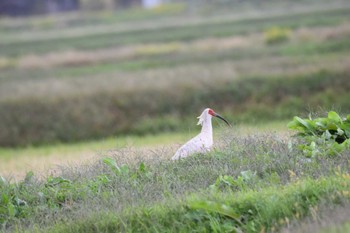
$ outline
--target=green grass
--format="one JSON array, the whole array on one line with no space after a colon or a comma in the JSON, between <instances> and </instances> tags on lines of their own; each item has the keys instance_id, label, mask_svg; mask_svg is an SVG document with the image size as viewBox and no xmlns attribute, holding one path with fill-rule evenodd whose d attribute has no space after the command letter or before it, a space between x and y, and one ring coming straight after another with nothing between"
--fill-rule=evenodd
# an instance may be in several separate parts
<instances>
[{"instance_id":1,"label":"green grass","mask_svg":"<svg viewBox=\"0 0 350 233\"><path fill-rule=\"evenodd\" d=\"M306 218L323 216L318 207L333 209L349 203L350 165L348 149L336 155L321 153L308 159L298 146L301 142L288 137L285 122L297 114L303 117L316 110L322 116L324 111L333 110L346 114L350 111L349 98L349 5L343 2L335 8L329 3L314 3L311 7L303 1L289 4L280 2L272 8L262 3L259 12L225 6L222 17L215 16L215 10L200 8L196 15L187 15L182 5L172 5L154 12L137 9L119 14L67 15L63 18L40 17L26 20L0 20L1 41L0 78L0 144L11 148L0 147L0 230L6 232L221 232L229 231L258 232L275 232L294 223L298 225ZM208 155L197 155L175 162L169 160L178 146L199 132L195 118L204 107L212 107L232 123L232 128L223 127L218 121L213 121L216 148ZM273 27L290 29L290 35L283 43L268 45L262 36ZM51 158L47 164L57 164L48 174L34 166ZM12 169L22 172L19 176L11 176ZM348 219L339 229L348 230ZM22 176L28 169L34 171ZM282 8L290 11L283 15ZM239 7L250 7L244 3Z\"/></svg>"},{"instance_id":2,"label":"green grass","mask_svg":"<svg viewBox=\"0 0 350 233\"><path fill-rule=\"evenodd\" d=\"M78 97L74 92L72 97L63 92L58 94L66 96L56 97L51 91L50 98L43 100L41 96L34 98L7 100L0 101L0 124L5 129L0 132L1 146L34 145L56 142L72 142L82 140L91 140L112 135L133 134L143 135L151 133L170 132L185 130L192 124L193 115L197 115L205 106L209 106L224 114L230 121L243 123L260 122L268 122L272 120L284 120L289 119L297 112L306 112L310 110L309 106L319 106L327 110L340 109L344 112L348 112L349 107L348 98L348 85L349 75L346 70L341 72L335 71L320 71L312 74L302 75L263 77L251 77L241 78L230 81L223 78L220 82L216 80L205 79L199 84L194 80L187 84L179 82L175 85L162 88L152 87L124 90L107 90L96 93L92 92ZM158 103L155 106L149 103Z\"/></svg>"},{"instance_id":3,"label":"green grass","mask_svg":"<svg viewBox=\"0 0 350 233\"><path fill-rule=\"evenodd\" d=\"M58 224L52 228L44 229L50 232L113 232L117 231L128 232L204 232L222 232L240 230L244 232L251 232L272 231L276 230L294 218L301 218L306 215L321 202L329 201L336 204L342 198L336 192L342 188L343 179L330 177L330 178L318 180L302 180L296 183L292 183L286 186L279 186L264 188L258 191L254 190L250 190L233 193L218 194L194 196L183 202L167 204L143 208L137 208L129 211L122 215L118 215L111 213L95 215L69 224Z\"/></svg>"},{"instance_id":4,"label":"green grass","mask_svg":"<svg viewBox=\"0 0 350 233\"><path fill-rule=\"evenodd\" d=\"M348 7L345 3L341 9L323 6L306 11L302 8L288 14L274 13L249 14L245 17L209 17L196 15L193 22L185 25L176 18L168 18L150 29L149 21L134 28L139 19L116 23L113 15L105 16L116 24L117 30L92 30L95 22L85 22L81 34L76 34L77 27L68 23L62 29L54 28L50 33L62 32L62 36L40 35L40 28L31 38L21 41L16 39L0 41L0 48L3 56L0 83L0 145L13 147L53 143L86 141L126 134L142 135L187 130L194 114L209 106L226 114L231 121L245 123L290 119L295 113L304 114L313 110L339 110L347 113L349 108L348 98L349 64L348 54L350 47L348 25L350 21ZM262 36L273 27L281 27L290 30L290 38L282 44L268 45ZM18 32L14 31L7 36L19 37ZM32 29L29 25L26 33L30 35Z\"/></svg>"},{"instance_id":5,"label":"green grass","mask_svg":"<svg viewBox=\"0 0 350 233\"><path fill-rule=\"evenodd\" d=\"M145 146L149 147L180 143L200 132L200 127L195 125L197 123L194 117L192 121L193 126L186 131L167 133L152 134L140 136L135 135L111 137L103 139L73 143L62 144L64 143L36 146L38 147L31 146L23 148L0 148L0 160L24 156L45 156L54 153L60 154L61 153L73 153L85 149L96 151L102 151L110 149L119 149L127 147L141 147ZM286 121L276 121L263 124L234 125L235 131L242 133L244 135L253 132L269 132L272 128L276 131L283 131L287 123ZM218 127L217 131L221 132L223 129L214 122L214 127Z\"/></svg>"},{"instance_id":6,"label":"green grass","mask_svg":"<svg viewBox=\"0 0 350 233\"><path fill-rule=\"evenodd\" d=\"M56 176L48 176L38 179L35 174L28 173L24 180L17 183L1 182L3 197L0 201L0 210L3 230L12 231L18 229L22 231L51 232L91 232L99 230L106 232L125 231L129 230L133 232L158 231L164 232L193 230L200 232L222 231L236 227L246 232L259 232L264 228L268 231L282 227L290 221L301 219L316 210L318 205L336 206L348 201L349 179L349 150L332 157L327 155L306 159L296 147L292 147L286 140L275 134L252 134L246 137L233 130L225 133L220 137L221 145L210 154L194 156L175 162L169 160L170 156L166 150L154 151L151 159L140 156L130 162L131 152L116 151L111 158L118 164L99 162L78 167L61 167L61 173Z\"/></svg>"},{"instance_id":7,"label":"green grass","mask_svg":"<svg viewBox=\"0 0 350 233\"><path fill-rule=\"evenodd\" d=\"M58 51L75 49L80 50L91 50L103 48L122 46L127 44L165 42L182 41L187 41L205 37L223 37L233 35L238 35L261 32L273 26L287 27L293 29L303 27L330 26L338 25L349 20L348 9L339 9L320 12L306 13L283 16L265 17L264 20L258 19L247 19L238 21L234 21L215 23L205 23L197 25L165 27L153 29L143 29L132 31L106 33L94 35L70 38L52 38L47 40L20 42L14 42L0 43L0 47L3 56L14 57L26 54L43 53L53 51Z\"/></svg>"}]
</instances>

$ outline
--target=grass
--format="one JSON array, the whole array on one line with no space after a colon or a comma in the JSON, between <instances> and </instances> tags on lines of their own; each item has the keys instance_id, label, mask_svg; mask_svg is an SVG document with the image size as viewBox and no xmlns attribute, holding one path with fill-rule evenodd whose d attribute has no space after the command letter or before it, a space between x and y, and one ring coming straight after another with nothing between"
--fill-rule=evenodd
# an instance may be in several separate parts
<instances>
[{"instance_id":1,"label":"grass","mask_svg":"<svg viewBox=\"0 0 350 233\"><path fill-rule=\"evenodd\" d=\"M176 147L199 132L199 128L195 126L195 119L193 119L193 127L186 132L168 133L164 133L153 135L136 136L135 135L112 137L98 140L64 144L55 144L43 145L36 147L31 146L23 148L0 148L0 175L11 179L18 180L23 179L28 171L34 171L40 176L54 171L60 166L67 164L80 164L86 162L90 163L103 154L109 151L136 148L144 148L140 151L147 151L156 150L162 147ZM283 131L287 122L273 122L265 124L249 125L234 125L235 131L244 135L258 131L261 132L266 132L274 128L275 131ZM216 136L224 129L218 127L214 121L214 127L216 127Z\"/></svg>"},{"instance_id":2,"label":"grass","mask_svg":"<svg viewBox=\"0 0 350 233\"><path fill-rule=\"evenodd\" d=\"M326 232L347 232L348 218L350 209L349 208L349 204L345 203L341 206L329 207L326 202L317 208L317 214L313 214L300 221L295 221L290 223L289 226L283 228L281 231L283 233L296 232L294 233L319 232L321 233Z\"/></svg>"},{"instance_id":3,"label":"grass","mask_svg":"<svg viewBox=\"0 0 350 233\"><path fill-rule=\"evenodd\" d=\"M344 113L349 110L347 86L349 75L349 6L343 2L335 8L328 5L314 6L307 10L300 7L283 15L276 6L273 15L262 11L258 15L250 13L243 17L225 15L221 17L196 15L192 18L188 16L181 15L182 20L190 18L191 24L185 24L178 18L159 16L160 22L152 26L155 18L145 22L130 18L118 23L113 15L101 16L111 23L104 28L94 28L100 22L80 22L84 25L81 31L72 23L78 16L67 16L67 23L60 28L53 28L48 31L38 28L34 35L30 24L24 32L31 36L23 41L16 39L2 40L0 91L0 146L13 147L54 143L69 143L127 134L142 134L179 131L188 129L193 114L202 110L204 106L210 106L229 116L230 120L245 123L290 119L296 112L303 113L308 112L311 105L318 109L341 109ZM283 43L269 45L263 35L275 26L290 31L288 40ZM22 38L14 29L6 36ZM109 30L111 25L116 26L116 30Z\"/></svg>"},{"instance_id":4,"label":"grass","mask_svg":"<svg viewBox=\"0 0 350 233\"><path fill-rule=\"evenodd\" d=\"M322 231L323 232L336 233L349 232L350 230L350 221L346 222L340 225L327 228Z\"/></svg>"},{"instance_id":5,"label":"grass","mask_svg":"<svg viewBox=\"0 0 350 233\"><path fill-rule=\"evenodd\" d=\"M13 57L17 57L21 55L37 53L40 54L50 51L60 51L73 49L82 50L91 50L103 48L122 46L127 44L184 41L188 41L206 37L222 37L235 35L239 35L256 32L262 32L270 27L275 26L285 27L293 29L302 27L331 26L337 25L349 20L348 15L348 9L339 9L303 14L294 14L285 16L265 17L264 20L258 19L247 19L216 23L205 23L197 25L164 27L152 29L142 29L133 31L115 32L109 33L107 32L95 35L85 36L87 35L70 38L51 38L47 40L43 40L22 42L14 42L0 43L0 47L3 56Z\"/></svg>"},{"instance_id":6,"label":"grass","mask_svg":"<svg viewBox=\"0 0 350 233\"><path fill-rule=\"evenodd\" d=\"M349 78L347 70L339 72L319 71L308 75L261 77L236 78L231 81L229 76L222 76L221 79L214 80L203 72L194 74L199 78L192 80L177 79L176 73L168 73L168 76L162 77L162 71L156 84L149 82L150 86L135 88L128 89L125 85L123 90L116 90L112 84L96 79L96 85L85 85L83 81L74 85L79 87L82 94L78 95L71 86L72 96L62 92L60 88L56 90L44 89L44 93L48 91L51 95L43 101L43 97L37 92L38 97L22 99L4 100L0 102L1 119L0 124L5 129L0 132L1 146L34 145L56 142L70 142L131 133L142 135L149 133L181 131L188 128L194 112L200 112L204 106L214 106L217 111L225 113L229 120L243 123L260 122L267 122L273 120L284 120L292 117L295 112L307 111L308 106L321 106L326 109L341 108L343 112L349 110L347 85ZM97 88L98 85L106 85L101 91L96 93L91 87ZM142 81L155 80L155 72L151 74ZM55 97L55 91L59 95L66 94L61 97ZM45 83L40 81L39 85L43 87ZM335 105L333 99L338 99ZM130 79L123 81L130 83ZM168 83L171 77L173 82ZM139 76L135 76L135 82Z\"/></svg>"},{"instance_id":7,"label":"grass","mask_svg":"<svg viewBox=\"0 0 350 233\"><path fill-rule=\"evenodd\" d=\"M348 200L349 176L349 155L347 150L335 157L323 156L307 159L295 148L289 146L287 141L279 135L270 133L244 136L234 131L227 131L221 138L220 146L210 154L193 156L175 163L169 160L171 156L167 150L154 151L153 156L145 158L144 153L131 161L133 151L117 151L109 157L117 164L101 162L77 167L62 167L59 174L38 180L35 174L28 173L25 179L15 184L2 183L3 194L11 197L11 204L3 198L1 206L3 229L9 231L17 229L41 232L92 232L98 230L106 232L125 231L160 231L164 232L193 230L198 231L219 231L236 228L248 232L260 232L263 228L268 231L280 229L291 221L299 219L312 213L317 213L317 206L326 203L330 206L342 204Z\"/></svg>"},{"instance_id":8,"label":"grass","mask_svg":"<svg viewBox=\"0 0 350 233\"><path fill-rule=\"evenodd\" d=\"M170 204L148 208L135 209L124 216L117 216L112 213L102 215L105 220L99 222L100 216L95 216L68 225L58 224L52 230L48 228L48 232L93 232L97 231L108 232L118 231L133 232L158 231L167 232L185 232L189 231L200 232L209 232L214 231L219 232L239 230L246 232L274 231L296 216L300 218L311 212L322 199L337 202L336 190L339 188L341 180L329 178L328 179L316 181L312 180L303 180L296 184L294 183L284 187L276 187L266 188L258 192L252 190L239 192L234 194L234 200L231 193L222 195L218 194L206 197L192 197L189 201L179 204ZM226 212L216 211L216 209L206 209L208 202L210 207L213 203L218 204L219 208L225 208ZM325 197L328 195L334 195L330 198ZM232 214L227 213L232 210ZM290 207L294 205L298 207ZM242 219L243 223L239 220Z\"/></svg>"},{"instance_id":9,"label":"grass","mask_svg":"<svg viewBox=\"0 0 350 233\"><path fill-rule=\"evenodd\" d=\"M301 142L289 137L284 121L294 116L334 109L341 113L349 113L349 100L349 6L347 2L328 3L324 2L267 2L260 5L259 11L245 2L233 9L227 4L218 17L208 4L192 16L181 4L146 12L139 9L121 14L103 13L91 15L67 15L61 18L40 17L26 20L0 20L1 41L0 78L0 145L0 164L0 230L4 232L217 232L273 232L297 228L304 220L325 217L323 210L330 211L349 205L350 163L348 150L333 155L322 153L308 159L298 148ZM178 146L198 132L195 116L206 106L213 108L233 124L233 128L223 128L214 121L216 149L205 155L193 155L187 159L174 162L169 160ZM276 44L268 44L263 35L274 27L288 29L288 39ZM323 225L325 231L337 230L330 215L329 222ZM344 232L348 227L348 217L345 213L344 224L337 224Z\"/></svg>"}]
</instances>

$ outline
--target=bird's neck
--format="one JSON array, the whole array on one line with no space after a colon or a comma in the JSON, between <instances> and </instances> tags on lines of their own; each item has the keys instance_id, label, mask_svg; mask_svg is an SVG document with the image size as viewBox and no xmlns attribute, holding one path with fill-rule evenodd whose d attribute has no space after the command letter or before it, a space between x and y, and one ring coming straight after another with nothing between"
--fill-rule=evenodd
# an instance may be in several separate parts
<instances>
[{"instance_id":1,"label":"bird's neck","mask_svg":"<svg viewBox=\"0 0 350 233\"><path fill-rule=\"evenodd\" d=\"M205 118L202 124L201 134L202 133L208 134L212 135L212 122L210 117L206 117L208 118Z\"/></svg>"}]
</instances>

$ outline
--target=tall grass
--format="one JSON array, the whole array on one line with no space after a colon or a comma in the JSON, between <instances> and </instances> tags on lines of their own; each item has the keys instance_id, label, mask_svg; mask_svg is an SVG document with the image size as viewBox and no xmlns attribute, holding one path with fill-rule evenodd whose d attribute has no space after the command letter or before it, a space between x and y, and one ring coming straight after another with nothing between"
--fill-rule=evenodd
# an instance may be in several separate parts
<instances>
[{"instance_id":1,"label":"tall grass","mask_svg":"<svg viewBox=\"0 0 350 233\"><path fill-rule=\"evenodd\" d=\"M171 87L163 89L148 88L143 90L118 91L108 90L104 92L75 96L71 96L49 99L43 99L9 100L1 101L0 128L0 141L2 146L12 146L44 143L77 141L83 139L91 139L112 135L130 133L143 134L187 129L194 114L201 111L204 106L212 106L221 111L225 111L225 116L232 121L248 122L255 121L278 120L292 117L297 112L307 112L309 106L321 106L325 108L340 108L345 111L350 108L348 101L349 74L346 70L342 72L318 72L313 74L287 77L255 77L219 82L214 79L206 83L184 86L180 83Z\"/></svg>"},{"instance_id":2,"label":"tall grass","mask_svg":"<svg viewBox=\"0 0 350 233\"><path fill-rule=\"evenodd\" d=\"M269 134L244 136L237 135L232 131L222 135L220 146L210 154L193 156L175 163L163 158L170 158L172 154L167 150L153 151L153 156L149 160L139 155L137 160L130 160L131 151L125 150L117 151L110 157L94 164L76 168L62 167L61 172L58 176L48 176L40 180L32 173L28 173L23 181L16 183L10 183L2 179L0 184L5 198L0 200L1 221L3 229L8 231L17 230L84 232L103 231L109 232L118 231L168 231L192 229L200 232L236 228L248 232L259 232L264 228L268 230L276 229L294 219L298 219L308 214L318 205L326 202L336 204L346 201L349 184L349 155L348 150L332 158L327 155L306 159L299 151L278 135Z\"/></svg>"},{"instance_id":3,"label":"tall grass","mask_svg":"<svg viewBox=\"0 0 350 233\"><path fill-rule=\"evenodd\" d=\"M212 195L203 196L196 197L192 200L178 204L165 204L148 208L147 207L134 209L127 212L123 215L117 215L112 212L105 213L97 215L96 214L68 224L58 224L53 227L43 230L50 232L113 232L117 231L126 232L145 232L149 231L158 232L241 232L253 232L270 231L275 232L294 218L302 218L309 214L317 209L317 205L323 202L340 202L342 195L336 194L341 186L342 179L329 178L318 180L303 180L298 183L293 183L285 187L274 187L266 188L257 192L255 190L238 192L234 194Z\"/></svg>"}]
</instances>

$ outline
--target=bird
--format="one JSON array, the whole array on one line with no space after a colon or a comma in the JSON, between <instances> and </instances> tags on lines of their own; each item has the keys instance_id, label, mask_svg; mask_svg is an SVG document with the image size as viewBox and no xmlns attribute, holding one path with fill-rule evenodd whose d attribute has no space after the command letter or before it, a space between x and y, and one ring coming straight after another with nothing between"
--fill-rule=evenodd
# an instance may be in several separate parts
<instances>
[{"instance_id":1,"label":"bird","mask_svg":"<svg viewBox=\"0 0 350 233\"><path fill-rule=\"evenodd\" d=\"M230 124L225 119L210 108L206 108L198 118L199 120L197 124L198 125L202 125L202 127L201 131L198 135L191 139L179 148L171 159L176 160L187 157L188 156L195 153L205 153L209 152L212 147L213 143L213 139L212 120L211 122L212 117L216 117L222 120L228 125L230 126Z\"/></svg>"}]
</instances>

